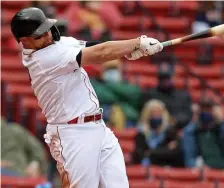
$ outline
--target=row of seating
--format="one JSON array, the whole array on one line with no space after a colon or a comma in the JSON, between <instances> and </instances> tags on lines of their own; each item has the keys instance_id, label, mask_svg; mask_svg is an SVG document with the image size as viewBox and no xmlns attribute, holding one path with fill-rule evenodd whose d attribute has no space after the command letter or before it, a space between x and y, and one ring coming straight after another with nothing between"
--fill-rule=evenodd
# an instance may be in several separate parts
<instances>
[{"instance_id":1,"label":"row of seating","mask_svg":"<svg viewBox=\"0 0 224 188\"><path fill-rule=\"evenodd\" d=\"M206 188L222 188L224 185L224 183L215 183L206 181L198 182L191 182L171 181L170 180L162 181L153 179L151 180L140 180L142 181L136 180L129 180L130 188L197 188L201 187ZM34 187L38 184L46 183L46 180L41 178L35 179L37 178L19 178L3 176L1 178L1 187L4 188L22 188L26 187L27 188L36 188Z\"/></svg>"},{"instance_id":2,"label":"row of seating","mask_svg":"<svg viewBox=\"0 0 224 188\"><path fill-rule=\"evenodd\" d=\"M5 176L1 176L1 188L35 188L36 186L36 185L45 183L48 181L45 178L41 177L37 178L23 177L15 177Z\"/></svg>"},{"instance_id":3,"label":"row of seating","mask_svg":"<svg viewBox=\"0 0 224 188\"><path fill-rule=\"evenodd\" d=\"M132 180L156 179L163 180L181 181L190 182L210 181L211 182L223 182L224 184L224 171L206 168L202 170L200 169L173 168L154 166L150 166L149 168L144 167L140 165L133 165L131 166L127 166L127 173L128 177Z\"/></svg>"},{"instance_id":4,"label":"row of seating","mask_svg":"<svg viewBox=\"0 0 224 188\"><path fill-rule=\"evenodd\" d=\"M130 181L130 188L222 188L224 187L224 183L218 183L218 184L210 182L205 181L199 182L190 183L188 182L170 181L167 181L151 180L143 180L139 181Z\"/></svg>"}]
</instances>

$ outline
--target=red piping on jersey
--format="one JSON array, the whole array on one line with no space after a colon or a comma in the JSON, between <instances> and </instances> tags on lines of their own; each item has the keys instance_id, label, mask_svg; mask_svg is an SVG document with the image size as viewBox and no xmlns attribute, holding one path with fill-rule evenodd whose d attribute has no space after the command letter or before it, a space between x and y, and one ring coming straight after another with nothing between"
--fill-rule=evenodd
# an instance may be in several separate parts
<instances>
[{"instance_id":1,"label":"red piping on jersey","mask_svg":"<svg viewBox=\"0 0 224 188\"><path fill-rule=\"evenodd\" d=\"M89 92L89 96L91 101L92 101L93 101L96 106L97 109L97 105L95 101L93 100L92 100L91 96L91 92L92 94L91 90L87 85L85 81L86 79L86 75L85 74L81 72L84 76L85 77L84 80L85 85L87 88ZM94 95L93 95L94 97L96 96ZM97 98L96 97L96 99L97 99ZM94 108L94 110L95 110L95 109Z\"/></svg>"}]
</instances>

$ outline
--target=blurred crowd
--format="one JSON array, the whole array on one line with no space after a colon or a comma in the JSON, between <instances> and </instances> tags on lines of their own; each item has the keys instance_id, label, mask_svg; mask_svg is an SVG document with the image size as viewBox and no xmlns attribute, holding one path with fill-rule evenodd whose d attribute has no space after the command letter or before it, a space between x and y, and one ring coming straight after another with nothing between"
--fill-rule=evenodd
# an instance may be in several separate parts
<instances>
[{"instance_id":1,"label":"blurred crowd","mask_svg":"<svg viewBox=\"0 0 224 188\"><path fill-rule=\"evenodd\" d=\"M142 91L140 87L131 84L126 81L122 75L121 68L121 59L116 61L106 62L102 67L102 74L95 78L91 78L91 82L96 91L101 104L104 109L104 118L108 126L121 130L131 127L137 127L137 134L135 138L135 148L131 158L131 164L141 164L145 166L153 165L194 168L195 167L207 167L219 169L224 169L224 121L223 112L220 105L207 96L202 96L200 100L196 104L192 102L191 97L187 90L182 90L175 88L173 80L175 67L166 62L160 62L157 74L158 85L154 88ZM54 160L45 151L45 147L43 143L24 129L23 126L17 125L2 118L1 123L1 130L2 134L1 139L2 146L1 173L10 176L29 176L34 177L43 174L47 174L49 181L53 181L56 173L56 165ZM76 38L88 41L94 40L103 41L112 40L112 36L110 32L110 28L120 24L121 18L121 14L113 4L109 2L82 1L79 5L75 4L69 7L66 11L66 16L57 17L57 12L51 1L33 1L32 5L42 9L48 17L58 19L58 27L62 35L72 34ZM206 2L200 3L200 8L192 25L192 32L197 32L219 24L223 22L223 14L222 10L223 2ZM208 44L202 46L199 62L207 64L210 59L212 47ZM130 14L136 8L130 4L123 14ZM51 162L46 165L48 159Z\"/></svg>"}]
</instances>

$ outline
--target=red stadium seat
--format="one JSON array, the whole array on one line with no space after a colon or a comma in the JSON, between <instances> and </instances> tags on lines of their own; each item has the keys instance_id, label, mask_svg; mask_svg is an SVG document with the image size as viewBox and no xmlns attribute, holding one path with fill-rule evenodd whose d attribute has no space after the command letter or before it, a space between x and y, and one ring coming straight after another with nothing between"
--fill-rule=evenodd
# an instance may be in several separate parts
<instances>
[{"instance_id":1,"label":"red stadium seat","mask_svg":"<svg viewBox=\"0 0 224 188\"><path fill-rule=\"evenodd\" d=\"M67 8L72 4L77 4L77 2L65 1L52 1L53 5L57 8L57 13L59 14L63 12L64 13L66 9Z\"/></svg>"},{"instance_id":2,"label":"red stadium seat","mask_svg":"<svg viewBox=\"0 0 224 188\"><path fill-rule=\"evenodd\" d=\"M160 188L161 186L161 182L157 180L140 180L142 181L136 180L130 180L129 182L130 188Z\"/></svg>"},{"instance_id":3,"label":"red stadium seat","mask_svg":"<svg viewBox=\"0 0 224 188\"><path fill-rule=\"evenodd\" d=\"M2 1L1 4L2 8L7 8L11 9L18 8L16 9L24 8L30 5L30 2L28 1L20 1L22 2L14 1Z\"/></svg>"},{"instance_id":4,"label":"red stadium seat","mask_svg":"<svg viewBox=\"0 0 224 188\"><path fill-rule=\"evenodd\" d=\"M125 152L124 154L123 152L125 163L126 164L130 164L132 159L131 157L131 153L127 152Z\"/></svg>"},{"instance_id":5,"label":"red stadium seat","mask_svg":"<svg viewBox=\"0 0 224 188\"><path fill-rule=\"evenodd\" d=\"M11 84L7 84L7 92L11 95L13 96L14 95L32 96L34 96L34 93L32 88L30 87L32 86L20 84L9 83Z\"/></svg>"},{"instance_id":6,"label":"red stadium seat","mask_svg":"<svg viewBox=\"0 0 224 188\"><path fill-rule=\"evenodd\" d=\"M14 187L12 188L33 188L37 185L40 184L45 183L47 182L46 178L42 177L35 178L21 177L13 177L5 176L1 176L1 187L3 188L5 187L10 188Z\"/></svg>"},{"instance_id":7,"label":"red stadium seat","mask_svg":"<svg viewBox=\"0 0 224 188\"><path fill-rule=\"evenodd\" d=\"M221 67L219 66L212 66L212 69L209 65L208 67L206 66L196 66L191 68L192 72L204 78L221 78L222 73L221 71Z\"/></svg>"},{"instance_id":8,"label":"red stadium seat","mask_svg":"<svg viewBox=\"0 0 224 188\"><path fill-rule=\"evenodd\" d=\"M164 168L156 166L151 166L149 169L149 173L150 177L153 177L161 179L172 180L185 181L189 181L193 182L201 180L200 179L200 170L198 169L193 169L175 168Z\"/></svg>"},{"instance_id":9,"label":"red stadium seat","mask_svg":"<svg viewBox=\"0 0 224 188\"><path fill-rule=\"evenodd\" d=\"M7 83L13 83L26 84L30 85L30 81L28 73L20 73L12 74L12 72L10 71L5 71L1 73L1 79Z\"/></svg>"},{"instance_id":10,"label":"red stadium seat","mask_svg":"<svg viewBox=\"0 0 224 188\"><path fill-rule=\"evenodd\" d=\"M151 88L156 87L156 86L158 82L158 81L155 77L141 76L129 76L127 77L129 82L133 84L138 85L142 88Z\"/></svg>"},{"instance_id":11,"label":"red stadium seat","mask_svg":"<svg viewBox=\"0 0 224 188\"><path fill-rule=\"evenodd\" d=\"M101 66L99 65L93 65L95 66L91 65L88 65L83 67L90 77L92 77L99 78L101 75Z\"/></svg>"},{"instance_id":12,"label":"red stadium seat","mask_svg":"<svg viewBox=\"0 0 224 188\"><path fill-rule=\"evenodd\" d=\"M136 63L127 63L123 66L123 70L125 73L132 74L138 74L152 76L156 76L157 72L157 67L156 65L148 64L142 64L140 61Z\"/></svg>"},{"instance_id":13,"label":"red stadium seat","mask_svg":"<svg viewBox=\"0 0 224 188\"><path fill-rule=\"evenodd\" d=\"M10 57L3 57L2 60L2 71L9 71L14 72L18 71L16 72L20 71L24 72L26 71L27 73L27 70L23 65L21 61L21 58L20 58L16 56L12 57L14 56Z\"/></svg>"},{"instance_id":14,"label":"red stadium seat","mask_svg":"<svg viewBox=\"0 0 224 188\"><path fill-rule=\"evenodd\" d=\"M126 167L127 175L130 180L145 180L147 177L147 168L144 167L140 165L131 165L133 166L128 166Z\"/></svg>"},{"instance_id":15,"label":"red stadium seat","mask_svg":"<svg viewBox=\"0 0 224 188\"><path fill-rule=\"evenodd\" d=\"M12 37L11 30L9 25L5 26L4 25L1 29L1 41L4 42L6 40L10 39Z\"/></svg>"},{"instance_id":16,"label":"red stadium seat","mask_svg":"<svg viewBox=\"0 0 224 188\"><path fill-rule=\"evenodd\" d=\"M205 180L212 181L219 181L224 183L224 172L223 170L219 170L206 168L203 170L203 177Z\"/></svg>"},{"instance_id":17,"label":"red stadium seat","mask_svg":"<svg viewBox=\"0 0 224 188\"><path fill-rule=\"evenodd\" d=\"M189 12L190 11L197 11L198 7L198 2L196 1L188 1L190 2L182 1L176 1L175 3L178 5L181 10L185 10Z\"/></svg>"},{"instance_id":18,"label":"red stadium seat","mask_svg":"<svg viewBox=\"0 0 224 188\"><path fill-rule=\"evenodd\" d=\"M10 83L6 85L6 90L8 94L11 98L11 99L8 103L11 109L13 114L12 115L13 120L19 122L21 121L21 114L19 108L20 110L21 104L21 100L20 100L22 96L29 96L34 97L34 93L31 87L27 85L17 84Z\"/></svg>"},{"instance_id":19,"label":"red stadium seat","mask_svg":"<svg viewBox=\"0 0 224 188\"><path fill-rule=\"evenodd\" d=\"M208 84L212 87L220 91L224 91L224 79L210 79L209 81L208 79Z\"/></svg>"},{"instance_id":20,"label":"red stadium seat","mask_svg":"<svg viewBox=\"0 0 224 188\"><path fill-rule=\"evenodd\" d=\"M22 106L23 110L26 114L26 124L29 131L35 135L36 133L36 129L37 115L39 110L40 112L40 109L37 102L36 98L32 97L23 97L22 100Z\"/></svg>"},{"instance_id":21,"label":"red stadium seat","mask_svg":"<svg viewBox=\"0 0 224 188\"><path fill-rule=\"evenodd\" d=\"M215 188L215 184L211 182L193 182L195 183L190 182L186 182L170 181L165 181L164 184L164 188Z\"/></svg>"},{"instance_id":22,"label":"red stadium seat","mask_svg":"<svg viewBox=\"0 0 224 188\"><path fill-rule=\"evenodd\" d=\"M224 183L218 183L217 188L224 188Z\"/></svg>"},{"instance_id":23,"label":"red stadium seat","mask_svg":"<svg viewBox=\"0 0 224 188\"><path fill-rule=\"evenodd\" d=\"M212 92L213 91L208 90L205 92L201 89L198 90L194 89L192 90L190 90L191 95L192 99L194 102L198 102L201 97L205 94L207 96L211 97L214 101L219 103L220 101L220 100L219 96L218 96Z\"/></svg>"},{"instance_id":24,"label":"red stadium seat","mask_svg":"<svg viewBox=\"0 0 224 188\"><path fill-rule=\"evenodd\" d=\"M116 136L119 140L133 140L135 138L136 134L137 133L135 128L131 128L121 131L115 130L113 131Z\"/></svg>"},{"instance_id":25,"label":"red stadium seat","mask_svg":"<svg viewBox=\"0 0 224 188\"><path fill-rule=\"evenodd\" d=\"M177 32L177 33L180 32L184 32L182 33L188 32L190 23L189 24L189 20L186 18L172 18L164 17L166 18L162 17L157 17L156 20L157 24L158 24L163 28L170 32L174 33Z\"/></svg>"},{"instance_id":26,"label":"red stadium seat","mask_svg":"<svg viewBox=\"0 0 224 188\"><path fill-rule=\"evenodd\" d=\"M152 25L150 19L147 17L131 16L125 16L125 18L124 16L120 25L120 29L125 30L138 31L139 29L140 23L144 28L148 28Z\"/></svg>"},{"instance_id":27,"label":"red stadium seat","mask_svg":"<svg viewBox=\"0 0 224 188\"><path fill-rule=\"evenodd\" d=\"M133 152L135 146L132 140L128 141L124 140L119 140L119 142L121 146L122 151L125 152Z\"/></svg>"}]
</instances>

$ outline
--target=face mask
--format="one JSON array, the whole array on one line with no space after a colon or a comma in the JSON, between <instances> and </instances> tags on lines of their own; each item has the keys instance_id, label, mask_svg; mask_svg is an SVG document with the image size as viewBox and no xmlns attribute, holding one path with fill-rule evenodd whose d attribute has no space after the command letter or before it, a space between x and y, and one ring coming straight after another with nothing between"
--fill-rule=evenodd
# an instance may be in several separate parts
<instances>
[{"instance_id":1,"label":"face mask","mask_svg":"<svg viewBox=\"0 0 224 188\"><path fill-rule=\"evenodd\" d=\"M103 77L104 81L105 81L112 82L110 81L115 82L120 82L121 80L121 76L120 72L116 69L109 69L111 70L107 70L103 73Z\"/></svg>"},{"instance_id":2,"label":"face mask","mask_svg":"<svg viewBox=\"0 0 224 188\"><path fill-rule=\"evenodd\" d=\"M162 122L162 118L160 117L156 118L151 118L149 122L151 128L154 129L155 129L161 126Z\"/></svg>"},{"instance_id":3,"label":"face mask","mask_svg":"<svg viewBox=\"0 0 224 188\"><path fill-rule=\"evenodd\" d=\"M211 124L209 123L213 122L213 117L211 113L205 112L201 112L199 116L200 121L201 123L206 125L207 124Z\"/></svg>"}]
</instances>

